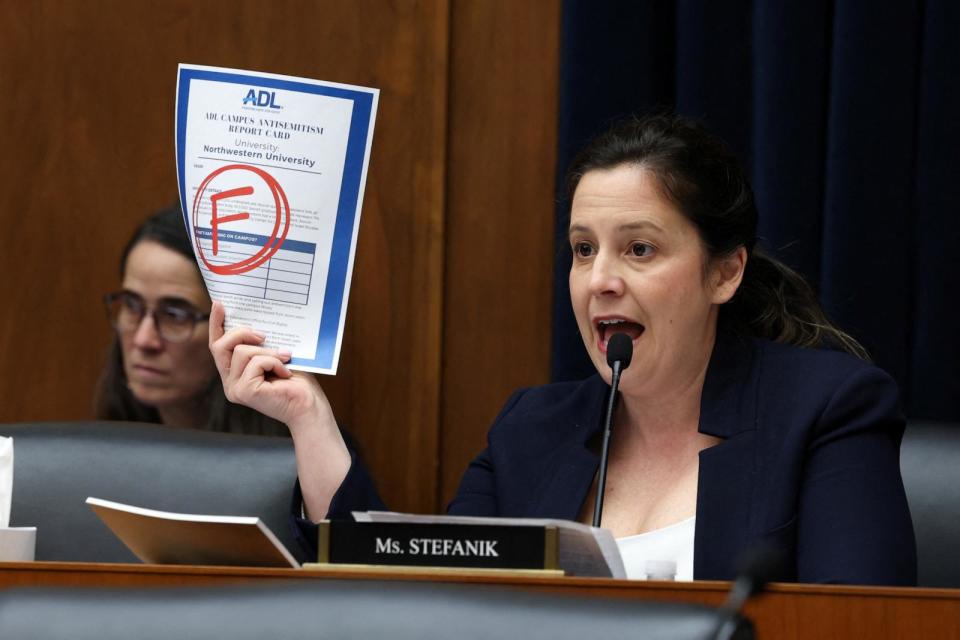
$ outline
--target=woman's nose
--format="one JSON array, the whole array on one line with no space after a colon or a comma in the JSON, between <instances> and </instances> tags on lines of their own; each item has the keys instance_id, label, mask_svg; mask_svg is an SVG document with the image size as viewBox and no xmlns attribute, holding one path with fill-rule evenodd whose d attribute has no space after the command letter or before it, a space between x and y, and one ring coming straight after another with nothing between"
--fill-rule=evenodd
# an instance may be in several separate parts
<instances>
[{"instance_id":1,"label":"woman's nose","mask_svg":"<svg viewBox=\"0 0 960 640\"><path fill-rule=\"evenodd\" d=\"M590 291L594 296L609 295L622 295L624 291L624 282L620 274L618 260L601 251L594 260L591 271Z\"/></svg>"},{"instance_id":2,"label":"woman's nose","mask_svg":"<svg viewBox=\"0 0 960 640\"><path fill-rule=\"evenodd\" d=\"M152 313L145 313L133 334L133 344L137 347L143 349L156 349L161 347L163 343Z\"/></svg>"}]
</instances>

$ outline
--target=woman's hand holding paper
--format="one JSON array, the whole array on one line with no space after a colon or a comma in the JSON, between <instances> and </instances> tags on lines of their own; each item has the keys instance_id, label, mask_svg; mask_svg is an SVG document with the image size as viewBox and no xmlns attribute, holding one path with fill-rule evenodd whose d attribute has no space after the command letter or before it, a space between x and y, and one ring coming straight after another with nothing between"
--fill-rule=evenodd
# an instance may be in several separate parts
<instances>
[{"instance_id":1,"label":"woman's hand holding paper","mask_svg":"<svg viewBox=\"0 0 960 640\"><path fill-rule=\"evenodd\" d=\"M293 372L284 365L291 358L291 353L263 346L264 336L247 327L239 327L224 332L225 311L222 304L214 301L210 318L210 348L223 383L227 400L250 407L287 425L294 440L299 477L307 513L317 519L326 514L331 499L351 467L351 455L341 435L328 399L314 376L303 372Z\"/></svg>"}]
</instances>

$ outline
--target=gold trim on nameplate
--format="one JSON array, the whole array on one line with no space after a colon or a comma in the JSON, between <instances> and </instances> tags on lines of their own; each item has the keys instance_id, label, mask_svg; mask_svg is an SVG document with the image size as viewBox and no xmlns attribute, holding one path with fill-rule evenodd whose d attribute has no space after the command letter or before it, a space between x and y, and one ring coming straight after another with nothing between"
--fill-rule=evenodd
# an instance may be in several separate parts
<instances>
[{"instance_id":1,"label":"gold trim on nameplate","mask_svg":"<svg viewBox=\"0 0 960 640\"><path fill-rule=\"evenodd\" d=\"M393 574L402 573L422 575L488 576L521 577L561 577L565 575L564 571L559 569L517 569L495 568L453 567L444 567L400 565L335 564L318 562L319 563L304 563L301 568L305 570L327 571L346 574L373 573Z\"/></svg>"},{"instance_id":2,"label":"gold trim on nameplate","mask_svg":"<svg viewBox=\"0 0 960 640\"><path fill-rule=\"evenodd\" d=\"M322 564L329 563L329 558L330 536L329 534L330 520L324 520L318 523L318 563Z\"/></svg>"},{"instance_id":3,"label":"gold trim on nameplate","mask_svg":"<svg viewBox=\"0 0 960 640\"><path fill-rule=\"evenodd\" d=\"M559 570L558 549L558 529L554 526L546 526L544 529L544 570Z\"/></svg>"}]
</instances>

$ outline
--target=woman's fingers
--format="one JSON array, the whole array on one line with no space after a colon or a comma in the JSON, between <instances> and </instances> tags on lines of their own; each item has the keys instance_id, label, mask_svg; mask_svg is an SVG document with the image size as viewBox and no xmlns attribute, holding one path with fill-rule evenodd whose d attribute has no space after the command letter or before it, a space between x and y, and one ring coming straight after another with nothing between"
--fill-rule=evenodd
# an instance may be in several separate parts
<instances>
[{"instance_id":1,"label":"woman's fingers","mask_svg":"<svg viewBox=\"0 0 960 640\"><path fill-rule=\"evenodd\" d=\"M233 364L235 348L240 345L261 345L265 339L264 335L248 327L237 327L228 332L224 331L225 310L222 304L214 301L211 311L209 323L209 347L220 375L226 381Z\"/></svg>"},{"instance_id":2,"label":"woman's fingers","mask_svg":"<svg viewBox=\"0 0 960 640\"><path fill-rule=\"evenodd\" d=\"M292 372L284 365L279 358L274 355L266 354L259 354L252 356L237 380L240 385L258 385L262 383L269 383L268 374L271 374L277 378L288 379L292 376Z\"/></svg>"},{"instance_id":3,"label":"woman's fingers","mask_svg":"<svg viewBox=\"0 0 960 640\"><path fill-rule=\"evenodd\" d=\"M225 394L228 400L245 405L281 421L307 413L315 403L311 399L318 392L313 387L319 386L299 379L284 363L291 359L293 353L284 349L276 349L262 346L266 337L248 327L237 327L228 331L224 329L225 312L222 303L213 303L210 317L209 346L222 380ZM319 395L326 401L320 390Z\"/></svg>"},{"instance_id":4,"label":"woman's fingers","mask_svg":"<svg viewBox=\"0 0 960 640\"><path fill-rule=\"evenodd\" d=\"M229 400L248 406L285 423L289 417L301 414L310 403L308 390L276 356L262 353L251 356L242 371L230 386Z\"/></svg>"},{"instance_id":5,"label":"woman's fingers","mask_svg":"<svg viewBox=\"0 0 960 640\"><path fill-rule=\"evenodd\" d=\"M251 360L258 356L264 356L275 359L278 363L291 359L288 351L281 351L270 348L247 344L238 344L231 350L231 358L226 373L223 377L225 386L231 385L244 376ZM285 367L283 371L288 372Z\"/></svg>"}]
</instances>

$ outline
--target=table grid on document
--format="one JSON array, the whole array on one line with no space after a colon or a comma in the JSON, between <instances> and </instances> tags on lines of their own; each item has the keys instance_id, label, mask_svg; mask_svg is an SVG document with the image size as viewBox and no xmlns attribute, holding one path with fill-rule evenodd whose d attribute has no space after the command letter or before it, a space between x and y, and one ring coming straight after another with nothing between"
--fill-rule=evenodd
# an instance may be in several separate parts
<instances>
[{"instance_id":1,"label":"table grid on document","mask_svg":"<svg viewBox=\"0 0 960 640\"><path fill-rule=\"evenodd\" d=\"M210 293L224 293L250 296L268 300L290 302L303 305L308 304L314 258L314 253L279 249L269 260L259 267L244 274L223 276L212 272L203 264L202 269ZM208 261L215 265L223 265L234 264L255 254L258 248L245 244L225 242L220 239L218 254L214 256L209 242L205 243L204 251Z\"/></svg>"}]
</instances>

